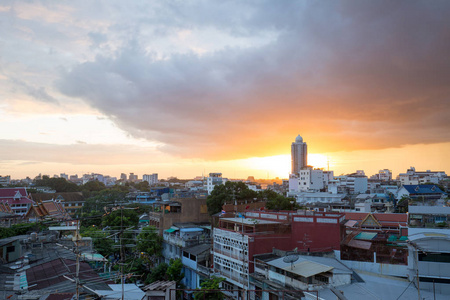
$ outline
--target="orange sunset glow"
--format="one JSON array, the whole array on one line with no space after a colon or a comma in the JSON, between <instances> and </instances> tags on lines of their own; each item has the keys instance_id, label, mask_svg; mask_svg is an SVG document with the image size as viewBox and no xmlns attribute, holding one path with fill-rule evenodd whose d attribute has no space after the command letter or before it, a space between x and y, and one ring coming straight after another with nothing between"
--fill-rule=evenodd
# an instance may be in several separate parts
<instances>
[{"instance_id":1,"label":"orange sunset glow","mask_svg":"<svg viewBox=\"0 0 450 300\"><path fill-rule=\"evenodd\" d=\"M159 173L161 178L172 176L191 178L212 172L221 172L228 177L288 178L290 170L290 145L299 133L308 144L308 165L342 174L363 170L370 176L382 169L391 169L395 175L414 165L417 169L449 171L450 135L449 113L450 71L448 18L443 9L428 3L374 3L338 1L325 4L304 2L255 4L249 3L220 4L204 3L201 10L191 2L181 2L176 10L169 4L130 4L118 1L112 7L105 3L13 2L0 4L2 53L0 75L0 175L10 175L14 178L47 174L98 172L117 176L121 173ZM378 11L390 11L380 20ZM422 22L417 22L417 16L424 13ZM233 22L222 16L233 15Z\"/></svg>"}]
</instances>

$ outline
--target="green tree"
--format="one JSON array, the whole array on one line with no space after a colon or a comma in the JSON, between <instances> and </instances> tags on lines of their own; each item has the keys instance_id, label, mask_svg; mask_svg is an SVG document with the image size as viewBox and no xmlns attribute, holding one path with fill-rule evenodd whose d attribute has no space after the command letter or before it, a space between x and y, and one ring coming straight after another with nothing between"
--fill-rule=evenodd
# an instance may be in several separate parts
<instances>
[{"instance_id":1,"label":"green tree","mask_svg":"<svg viewBox=\"0 0 450 300\"><path fill-rule=\"evenodd\" d=\"M206 280L201 283L201 291L195 292L194 295L194 299L197 300L220 300L224 299L224 295L223 294L220 290L220 283L224 281L225 279L220 277L212 276L211 277L211 278ZM216 291L210 291L212 290L218 290Z\"/></svg>"},{"instance_id":2,"label":"green tree","mask_svg":"<svg viewBox=\"0 0 450 300\"><path fill-rule=\"evenodd\" d=\"M167 263L160 263L159 265L152 269L151 273L150 273L145 281L147 282L145 283L151 283L159 280L163 280L165 279L167 275L167 271L168 267L169 267Z\"/></svg>"},{"instance_id":3,"label":"green tree","mask_svg":"<svg viewBox=\"0 0 450 300\"><path fill-rule=\"evenodd\" d=\"M102 215L105 213L100 211L94 210L91 211L82 213L81 216L81 226L84 227L90 227L95 226L99 228L102 224Z\"/></svg>"},{"instance_id":4,"label":"green tree","mask_svg":"<svg viewBox=\"0 0 450 300\"><path fill-rule=\"evenodd\" d=\"M160 257L162 254L162 243L163 239L158 233L156 227L152 226L148 226L143 228L141 232L136 238L137 244L137 249L144 253L145 257L147 257L149 261L153 264L157 257Z\"/></svg>"},{"instance_id":5,"label":"green tree","mask_svg":"<svg viewBox=\"0 0 450 300\"><path fill-rule=\"evenodd\" d=\"M120 228L122 226L123 228L130 227L137 227L139 220L139 216L135 209L130 209L120 208L118 209L106 214L103 218L102 223L104 227L108 226L116 228Z\"/></svg>"},{"instance_id":6,"label":"green tree","mask_svg":"<svg viewBox=\"0 0 450 300\"><path fill-rule=\"evenodd\" d=\"M397 204L396 211L400 213L404 213L408 212L408 206L411 199L408 196L404 195L400 199Z\"/></svg>"},{"instance_id":7,"label":"green tree","mask_svg":"<svg viewBox=\"0 0 450 300\"><path fill-rule=\"evenodd\" d=\"M39 232L43 230L47 230L48 226L41 223L22 223L20 224L15 224L8 228L6 227L0 227L0 239L11 237L19 235L24 235L33 232Z\"/></svg>"},{"instance_id":8,"label":"green tree","mask_svg":"<svg viewBox=\"0 0 450 300\"><path fill-rule=\"evenodd\" d=\"M80 188L74 183L70 182L63 178L49 178L49 176L44 175L41 180L36 180L35 184L37 185L35 186L47 186L57 191L55 192L75 192L80 191Z\"/></svg>"},{"instance_id":9,"label":"green tree","mask_svg":"<svg viewBox=\"0 0 450 300\"><path fill-rule=\"evenodd\" d=\"M93 192L98 192L102 190L106 189L106 188L105 184L99 181L95 180L91 181L89 181L84 184L81 188L83 192L85 195L89 195Z\"/></svg>"},{"instance_id":10,"label":"green tree","mask_svg":"<svg viewBox=\"0 0 450 300\"><path fill-rule=\"evenodd\" d=\"M236 200L237 201L248 200L252 201L257 198L258 194L257 192L250 190L246 184L242 182L234 182L228 181L224 184L216 185L211 193L207 199L207 205L209 214L212 215L221 211L222 207L225 203L232 203Z\"/></svg>"},{"instance_id":11,"label":"green tree","mask_svg":"<svg viewBox=\"0 0 450 300\"><path fill-rule=\"evenodd\" d=\"M106 206L111 205L117 203L122 203L125 198L126 192L121 191L113 188L114 189L107 189L96 192L89 192L87 194L85 190L84 195L88 197L85 202L83 210L87 212L94 210L103 211Z\"/></svg>"},{"instance_id":12,"label":"green tree","mask_svg":"<svg viewBox=\"0 0 450 300\"><path fill-rule=\"evenodd\" d=\"M176 258L178 259L172 259L167 270L167 279L170 281L176 281L177 285L177 288L182 288L181 280L184 278L184 274L182 271L183 266L180 258Z\"/></svg>"},{"instance_id":13,"label":"green tree","mask_svg":"<svg viewBox=\"0 0 450 300\"><path fill-rule=\"evenodd\" d=\"M146 181L142 181L140 182L136 184L135 183L135 188L139 190L144 192L144 191L148 192L150 191L150 187L148 182Z\"/></svg>"},{"instance_id":14,"label":"green tree","mask_svg":"<svg viewBox=\"0 0 450 300\"><path fill-rule=\"evenodd\" d=\"M93 239L94 249L99 253L106 257L107 257L114 252L113 247L114 243L112 239L107 237L109 233L103 231L95 227L91 226L92 227L87 227L83 229L82 228L81 235L84 237L90 237Z\"/></svg>"},{"instance_id":15,"label":"green tree","mask_svg":"<svg viewBox=\"0 0 450 300\"><path fill-rule=\"evenodd\" d=\"M299 206L293 197L286 197L280 194L279 194L272 190L265 190L261 192L260 192L258 196L260 198L261 198L266 201L266 208L272 210L292 210L297 209L300 207Z\"/></svg>"}]
</instances>

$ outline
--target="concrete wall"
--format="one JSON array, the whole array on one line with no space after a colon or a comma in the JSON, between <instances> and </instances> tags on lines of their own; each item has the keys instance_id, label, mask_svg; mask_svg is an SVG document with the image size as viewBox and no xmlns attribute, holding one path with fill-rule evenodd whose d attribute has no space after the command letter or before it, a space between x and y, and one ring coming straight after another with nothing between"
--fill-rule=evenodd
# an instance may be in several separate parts
<instances>
[{"instance_id":1,"label":"concrete wall","mask_svg":"<svg viewBox=\"0 0 450 300\"><path fill-rule=\"evenodd\" d=\"M340 260L340 251L335 251L336 257L338 260L348 267L355 270L359 270L383 275L403 277L406 277L408 273L408 265L401 265L387 264L367 262L356 261L344 260Z\"/></svg>"}]
</instances>

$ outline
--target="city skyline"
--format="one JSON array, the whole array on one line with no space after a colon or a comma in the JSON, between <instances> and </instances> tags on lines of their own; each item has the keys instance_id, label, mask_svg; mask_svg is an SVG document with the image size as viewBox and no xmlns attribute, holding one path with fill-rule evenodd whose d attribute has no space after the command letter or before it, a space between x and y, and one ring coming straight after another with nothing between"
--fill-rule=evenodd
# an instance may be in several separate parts
<instances>
[{"instance_id":1,"label":"city skyline","mask_svg":"<svg viewBox=\"0 0 450 300\"><path fill-rule=\"evenodd\" d=\"M0 174L20 178L39 174L82 173L96 172L117 176L121 173L158 173L162 179L171 176L190 178L211 172L222 172L226 177L287 178L291 168L289 146L298 133L308 142L308 165L333 170L336 174L349 173L361 169L370 175L387 168L398 174L413 166L418 170L437 170L450 172L450 132L448 96L450 92L449 21L450 2L381 1L359 2L348 1L275 3L205 2L125 3L121 1L102 3L55 3L51 1L4 1L0 6L0 50Z\"/></svg>"}]
</instances>

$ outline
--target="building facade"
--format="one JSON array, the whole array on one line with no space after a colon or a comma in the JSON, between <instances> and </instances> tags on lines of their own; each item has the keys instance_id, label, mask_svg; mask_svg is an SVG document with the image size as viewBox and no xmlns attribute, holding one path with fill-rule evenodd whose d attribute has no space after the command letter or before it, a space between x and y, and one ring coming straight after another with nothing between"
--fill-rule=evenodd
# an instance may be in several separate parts
<instances>
[{"instance_id":1,"label":"building facade","mask_svg":"<svg viewBox=\"0 0 450 300\"><path fill-rule=\"evenodd\" d=\"M344 230L344 214L338 213L323 213L310 211L288 212L269 212L251 211L240 217L224 217L219 220L219 225L213 231L213 258L214 272L220 276L226 278L227 289L248 289L249 275L254 272L253 260L255 255L271 252L274 247L286 251L296 248L303 252L320 252L336 250L340 249L340 243L343 238Z\"/></svg>"}]
</instances>

